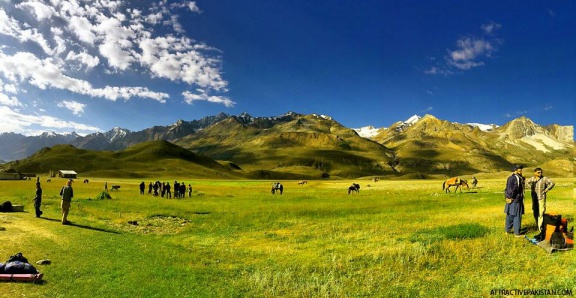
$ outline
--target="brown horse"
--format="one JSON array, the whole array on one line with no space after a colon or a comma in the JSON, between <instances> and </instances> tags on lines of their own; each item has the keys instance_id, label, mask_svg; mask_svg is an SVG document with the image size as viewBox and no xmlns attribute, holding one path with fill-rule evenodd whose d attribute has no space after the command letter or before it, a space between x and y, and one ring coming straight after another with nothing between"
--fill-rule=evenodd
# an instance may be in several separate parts
<instances>
[{"instance_id":1,"label":"brown horse","mask_svg":"<svg viewBox=\"0 0 576 298\"><path fill-rule=\"evenodd\" d=\"M460 192L462 192L462 186L466 186L468 190L470 189L467 183L467 181L458 177L453 177L451 178L450 178L443 183L443 187L442 190L445 190L446 193L450 192L450 187L454 186L456 187L455 191L457 191L460 186Z\"/></svg>"}]
</instances>

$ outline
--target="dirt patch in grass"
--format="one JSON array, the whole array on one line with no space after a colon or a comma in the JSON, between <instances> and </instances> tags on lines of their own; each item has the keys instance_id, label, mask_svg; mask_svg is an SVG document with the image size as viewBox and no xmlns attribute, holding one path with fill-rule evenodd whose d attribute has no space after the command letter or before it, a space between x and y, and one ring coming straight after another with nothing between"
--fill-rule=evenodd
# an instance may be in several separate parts
<instances>
[{"instance_id":1,"label":"dirt patch in grass","mask_svg":"<svg viewBox=\"0 0 576 298\"><path fill-rule=\"evenodd\" d=\"M135 220L129 220L122 224L116 227L124 231L139 234L146 234L161 235L176 234L182 231L190 222L189 220L173 216L163 216L157 215L146 218Z\"/></svg>"}]
</instances>

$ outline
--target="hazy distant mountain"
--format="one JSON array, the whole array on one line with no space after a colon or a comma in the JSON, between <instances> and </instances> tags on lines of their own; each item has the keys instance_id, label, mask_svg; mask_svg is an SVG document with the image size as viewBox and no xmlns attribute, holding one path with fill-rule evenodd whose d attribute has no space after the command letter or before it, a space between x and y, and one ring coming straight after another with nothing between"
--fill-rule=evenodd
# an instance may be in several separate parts
<instances>
[{"instance_id":1,"label":"hazy distant mountain","mask_svg":"<svg viewBox=\"0 0 576 298\"><path fill-rule=\"evenodd\" d=\"M204 156L199 155L166 141L153 141L151 142L144 142L119 151L101 151L80 149L70 145L56 145L50 148L46 147L38 151L29 157L21 160L3 165L6 169L26 173L43 173L47 174L51 171L56 171L62 169L73 169L83 177L97 176L104 177L128 177L135 178L176 176L206 178L242 178L243 174Z\"/></svg>"},{"instance_id":2,"label":"hazy distant mountain","mask_svg":"<svg viewBox=\"0 0 576 298\"><path fill-rule=\"evenodd\" d=\"M65 144L69 143L80 136L74 132L62 135L51 132L45 132L40 135L27 137L21 134L9 133L0 133L0 159L9 161L24 158L32 154L41 148L46 147L50 147L59 144Z\"/></svg>"}]
</instances>

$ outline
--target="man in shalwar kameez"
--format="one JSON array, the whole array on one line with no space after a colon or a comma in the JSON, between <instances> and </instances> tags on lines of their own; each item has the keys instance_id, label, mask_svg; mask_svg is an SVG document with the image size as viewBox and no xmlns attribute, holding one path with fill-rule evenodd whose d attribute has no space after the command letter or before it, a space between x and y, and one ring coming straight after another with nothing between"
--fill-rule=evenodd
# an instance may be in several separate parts
<instances>
[{"instance_id":1,"label":"man in shalwar kameez","mask_svg":"<svg viewBox=\"0 0 576 298\"><path fill-rule=\"evenodd\" d=\"M509 177L508 177L505 191L506 203L504 211L506 215L505 229L507 233L512 233L512 229L516 237L522 237L520 230L521 228L522 215L524 214L524 180L522 173L523 166L517 164L513 169L513 174Z\"/></svg>"}]
</instances>

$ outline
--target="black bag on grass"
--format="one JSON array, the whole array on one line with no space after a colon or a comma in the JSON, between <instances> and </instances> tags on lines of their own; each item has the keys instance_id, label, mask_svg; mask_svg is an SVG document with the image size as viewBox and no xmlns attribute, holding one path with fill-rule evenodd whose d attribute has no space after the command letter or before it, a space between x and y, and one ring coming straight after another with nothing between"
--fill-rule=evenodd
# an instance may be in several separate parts
<instances>
[{"instance_id":1,"label":"black bag on grass","mask_svg":"<svg viewBox=\"0 0 576 298\"><path fill-rule=\"evenodd\" d=\"M4 272L8 274L37 274L38 272L36 268L30 264L25 262L17 261L12 261L14 262L9 262L5 264Z\"/></svg>"},{"instance_id":2,"label":"black bag on grass","mask_svg":"<svg viewBox=\"0 0 576 298\"><path fill-rule=\"evenodd\" d=\"M6 201L1 204L0 205L0 212L11 212L12 210L12 203L10 201Z\"/></svg>"},{"instance_id":3,"label":"black bag on grass","mask_svg":"<svg viewBox=\"0 0 576 298\"><path fill-rule=\"evenodd\" d=\"M557 249L561 249L566 248L566 240L563 233L561 231L557 231L553 233L550 239L550 242L552 247Z\"/></svg>"},{"instance_id":4,"label":"black bag on grass","mask_svg":"<svg viewBox=\"0 0 576 298\"><path fill-rule=\"evenodd\" d=\"M6 263L10 262L19 261L24 263L28 263L28 260L21 254L23 253L18 253L10 257Z\"/></svg>"},{"instance_id":5,"label":"black bag on grass","mask_svg":"<svg viewBox=\"0 0 576 298\"><path fill-rule=\"evenodd\" d=\"M562 216L560 215L556 215L544 214L543 216L543 220L542 225L540 228L540 233L534 237L537 241L550 240L553 232L557 232L560 231L560 227L562 224Z\"/></svg>"}]
</instances>

